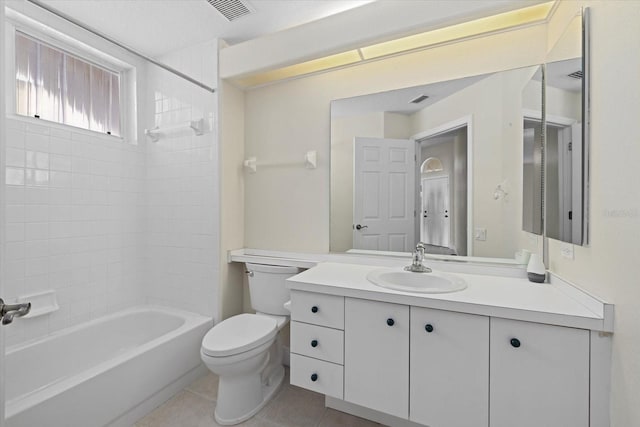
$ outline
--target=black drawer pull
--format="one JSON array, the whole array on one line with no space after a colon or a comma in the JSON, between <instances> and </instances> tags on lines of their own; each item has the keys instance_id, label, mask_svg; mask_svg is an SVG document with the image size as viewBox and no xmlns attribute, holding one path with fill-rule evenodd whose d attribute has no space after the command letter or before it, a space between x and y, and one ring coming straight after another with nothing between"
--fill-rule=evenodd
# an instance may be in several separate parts
<instances>
[{"instance_id":1,"label":"black drawer pull","mask_svg":"<svg viewBox=\"0 0 640 427\"><path fill-rule=\"evenodd\" d=\"M521 346L521 342L517 338L513 338L510 340L510 344L515 348L519 348Z\"/></svg>"},{"instance_id":2,"label":"black drawer pull","mask_svg":"<svg viewBox=\"0 0 640 427\"><path fill-rule=\"evenodd\" d=\"M316 306L312 306L311 311L313 313L317 313L319 310L320 309Z\"/></svg>"},{"instance_id":3,"label":"black drawer pull","mask_svg":"<svg viewBox=\"0 0 640 427\"><path fill-rule=\"evenodd\" d=\"M316 382L318 379L318 375L315 373L313 373L310 378L312 380L310 381Z\"/></svg>"},{"instance_id":4,"label":"black drawer pull","mask_svg":"<svg viewBox=\"0 0 640 427\"><path fill-rule=\"evenodd\" d=\"M395 323L393 319L392 318L388 318L386 322L388 326L393 326Z\"/></svg>"},{"instance_id":5,"label":"black drawer pull","mask_svg":"<svg viewBox=\"0 0 640 427\"><path fill-rule=\"evenodd\" d=\"M314 348L318 346L318 341L314 339L314 340L311 341L311 346L314 347Z\"/></svg>"},{"instance_id":6,"label":"black drawer pull","mask_svg":"<svg viewBox=\"0 0 640 427\"><path fill-rule=\"evenodd\" d=\"M434 328L431 324L426 324L425 327L426 332L430 333L433 332Z\"/></svg>"}]
</instances>

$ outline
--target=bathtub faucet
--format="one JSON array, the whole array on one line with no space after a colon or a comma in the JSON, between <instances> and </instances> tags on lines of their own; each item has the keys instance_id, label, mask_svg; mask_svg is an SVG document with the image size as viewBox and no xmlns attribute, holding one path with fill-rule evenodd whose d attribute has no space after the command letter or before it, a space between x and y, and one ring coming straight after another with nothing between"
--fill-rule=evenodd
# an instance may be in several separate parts
<instances>
[{"instance_id":1,"label":"bathtub faucet","mask_svg":"<svg viewBox=\"0 0 640 427\"><path fill-rule=\"evenodd\" d=\"M4 300L0 299L0 317L2 320L2 325L7 325L11 323L15 317L21 317L29 313L31 307L31 303L4 304Z\"/></svg>"}]
</instances>

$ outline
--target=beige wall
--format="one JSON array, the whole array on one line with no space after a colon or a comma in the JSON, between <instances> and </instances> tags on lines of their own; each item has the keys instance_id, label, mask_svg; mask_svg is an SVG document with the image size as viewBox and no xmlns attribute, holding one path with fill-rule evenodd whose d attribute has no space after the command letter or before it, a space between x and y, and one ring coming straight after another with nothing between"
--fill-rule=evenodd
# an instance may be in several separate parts
<instances>
[{"instance_id":1,"label":"beige wall","mask_svg":"<svg viewBox=\"0 0 640 427\"><path fill-rule=\"evenodd\" d=\"M227 251L243 247L244 241L244 183L242 165L244 157L244 93L223 80L219 86L220 154L220 214L221 218L220 235L221 248L220 253L220 282L219 311L221 320L243 311L243 288L244 266L238 263L227 263Z\"/></svg>"},{"instance_id":2,"label":"beige wall","mask_svg":"<svg viewBox=\"0 0 640 427\"><path fill-rule=\"evenodd\" d=\"M640 425L640 349L640 285L636 266L640 257L640 191L637 162L640 157L640 144L637 128L640 111L640 82L638 78L640 67L640 32L636 29L640 18L640 1L604 1L583 3L592 8L592 51L591 136L590 242L588 247L575 247L575 260L560 257L560 242L551 240L549 245L550 265L551 270L615 304L615 332L613 337L611 414L613 427L627 427ZM558 16L569 16L583 2L561 2ZM551 22L559 27L562 22Z\"/></svg>"},{"instance_id":3,"label":"beige wall","mask_svg":"<svg viewBox=\"0 0 640 427\"><path fill-rule=\"evenodd\" d=\"M329 210L330 100L434 82L542 63L546 50L546 30L544 24L506 33L498 34L335 71L271 85L246 92L246 140L245 144L246 156L257 156L259 161L274 162L301 159L307 150L318 150L318 169L308 170L301 165L259 168L256 175L246 175L245 247L281 250L316 252L327 252L329 248Z\"/></svg>"},{"instance_id":4,"label":"beige wall","mask_svg":"<svg viewBox=\"0 0 640 427\"><path fill-rule=\"evenodd\" d=\"M318 149L320 166L317 170L274 168L247 180L245 227L245 247L326 252L329 246L329 167L329 100L528 65L544 62L544 51L552 47L583 1L562 1L548 26L549 41L545 39L546 29L535 27L450 45L439 48L252 90L246 94L246 153L267 158L300 157L308 149ZM592 7L592 115L590 241L589 247L576 247L574 261L560 257L559 242L551 241L549 246L551 270L616 304L616 319L612 359L612 427L640 426L640 356L640 287L635 269L640 253L640 186L635 185L640 148L636 128L640 110L640 83L638 79L640 35L636 27L640 19L640 1L609 1L585 3Z\"/></svg>"}]
</instances>

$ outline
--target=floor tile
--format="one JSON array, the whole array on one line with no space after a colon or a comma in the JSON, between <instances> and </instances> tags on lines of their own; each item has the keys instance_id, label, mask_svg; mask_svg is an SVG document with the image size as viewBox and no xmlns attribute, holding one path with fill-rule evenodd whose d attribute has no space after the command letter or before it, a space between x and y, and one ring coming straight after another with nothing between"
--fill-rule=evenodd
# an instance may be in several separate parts
<instances>
[{"instance_id":1,"label":"floor tile","mask_svg":"<svg viewBox=\"0 0 640 427\"><path fill-rule=\"evenodd\" d=\"M329 408L327 408L317 427L338 427L336 426L345 427L380 427L379 423L374 422L348 414Z\"/></svg>"},{"instance_id":2,"label":"floor tile","mask_svg":"<svg viewBox=\"0 0 640 427\"><path fill-rule=\"evenodd\" d=\"M257 416L262 419L268 420L282 427L311 427L317 425L325 412L324 399L323 395L302 389L294 386L286 385L283 389Z\"/></svg>"},{"instance_id":3,"label":"floor tile","mask_svg":"<svg viewBox=\"0 0 640 427\"><path fill-rule=\"evenodd\" d=\"M142 419L137 424L144 427L219 427L213 418L214 403L200 396L185 390L179 393Z\"/></svg>"},{"instance_id":4,"label":"floor tile","mask_svg":"<svg viewBox=\"0 0 640 427\"><path fill-rule=\"evenodd\" d=\"M193 393L212 401L215 401L217 398L218 384L218 376L210 372L206 375L198 379L185 388L187 390L193 392Z\"/></svg>"}]
</instances>

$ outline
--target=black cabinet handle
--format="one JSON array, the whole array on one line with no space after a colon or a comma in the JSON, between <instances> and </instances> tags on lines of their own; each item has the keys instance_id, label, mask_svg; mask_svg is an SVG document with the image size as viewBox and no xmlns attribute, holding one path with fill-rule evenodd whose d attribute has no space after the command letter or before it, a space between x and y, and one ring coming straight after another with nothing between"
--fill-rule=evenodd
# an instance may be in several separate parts
<instances>
[{"instance_id":1,"label":"black cabinet handle","mask_svg":"<svg viewBox=\"0 0 640 427\"><path fill-rule=\"evenodd\" d=\"M313 382L317 381L318 377L319 376L315 373L313 373L310 378Z\"/></svg>"},{"instance_id":2,"label":"black cabinet handle","mask_svg":"<svg viewBox=\"0 0 640 427\"><path fill-rule=\"evenodd\" d=\"M393 319L392 318L388 318L386 322L388 326L393 326L395 323Z\"/></svg>"},{"instance_id":3,"label":"black cabinet handle","mask_svg":"<svg viewBox=\"0 0 640 427\"><path fill-rule=\"evenodd\" d=\"M430 333L433 332L434 328L431 324L426 324L425 327L426 332Z\"/></svg>"},{"instance_id":4,"label":"black cabinet handle","mask_svg":"<svg viewBox=\"0 0 640 427\"><path fill-rule=\"evenodd\" d=\"M517 338L513 338L510 340L510 344L515 348L519 348L521 346L521 342Z\"/></svg>"},{"instance_id":5,"label":"black cabinet handle","mask_svg":"<svg viewBox=\"0 0 640 427\"><path fill-rule=\"evenodd\" d=\"M313 313L317 313L319 310L320 309L316 306L312 306L311 311Z\"/></svg>"},{"instance_id":6,"label":"black cabinet handle","mask_svg":"<svg viewBox=\"0 0 640 427\"><path fill-rule=\"evenodd\" d=\"M314 347L314 348L318 346L318 341L314 339L314 340L311 341L311 346Z\"/></svg>"}]
</instances>

